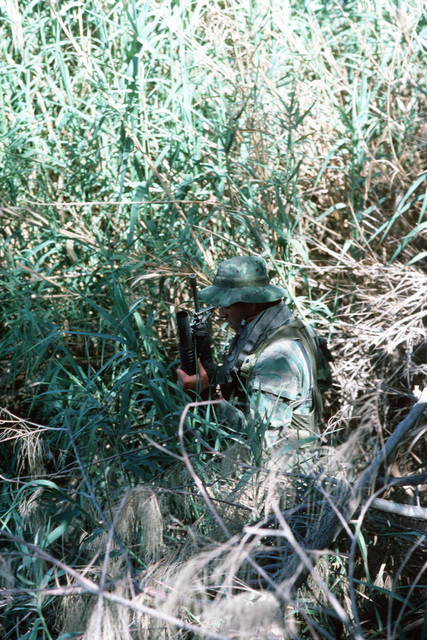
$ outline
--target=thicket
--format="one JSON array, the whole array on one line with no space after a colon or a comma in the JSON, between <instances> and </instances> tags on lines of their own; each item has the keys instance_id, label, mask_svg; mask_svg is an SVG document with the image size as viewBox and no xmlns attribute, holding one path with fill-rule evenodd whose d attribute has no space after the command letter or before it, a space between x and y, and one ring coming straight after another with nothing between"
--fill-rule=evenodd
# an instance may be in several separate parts
<instances>
[{"instance_id":1,"label":"thicket","mask_svg":"<svg viewBox=\"0 0 427 640\"><path fill-rule=\"evenodd\" d=\"M277 572L265 575L246 562L285 562L276 550L289 532L274 499L265 500L266 474L231 427L217 425L209 413L182 412L188 400L176 383L177 352L174 311L191 306L186 276L194 271L203 285L210 283L220 260L239 254L265 256L273 278L287 288L289 305L327 337L335 357L333 387L325 396L324 449L337 451L346 461L346 475L357 477L414 404L413 388L426 382L427 89L425 77L427 14L423 0L305 1L301 0L55 1L4 0L0 5L1 66L0 101L0 439L1 492L0 501L0 633L3 639L142 638L426 638L426 425L424 416L381 470L377 487L326 552L317 554L318 566L297 593L284 587ZM213 330L216 357L220 362L230 336L215 320ZM403 506L403 514L379 512L378 495ZM211 518L214 504L220 521L236 520L227 537Z\"/></svg>"}]
</instances>

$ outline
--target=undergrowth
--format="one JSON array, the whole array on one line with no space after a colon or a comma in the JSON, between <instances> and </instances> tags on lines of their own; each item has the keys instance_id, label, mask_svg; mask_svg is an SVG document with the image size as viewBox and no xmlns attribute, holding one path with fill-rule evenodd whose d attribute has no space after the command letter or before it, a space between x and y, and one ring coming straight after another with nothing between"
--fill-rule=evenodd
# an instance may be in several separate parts
<instances>
[{"instance_id":1,"label":"undergrowth","mask_svg":"<svg viewBox=\"0 0 427 640\"><path fill-rule=\"evenodd\" d=\"M333 387L325 397L324 446L341 452L356 477L413 404L412 388L425 385L427 87L425 83L427 20L422 0L326 2L264 0L162 2L93 0L56 3L5 0L0 6L1 64L0 73L0 320L1 396L0 597L2 638L36 640L79 638L276 638L297 637L402 638L425 637L425 521L361 507L296 595L284 588L276 571L270 585L249 559L282 564L286 547L274 540L270 517L286 538L271 477L231 426L216 425L213 408L182 414L188 399L176 383L177 343L174 315L177 309L192 307L186 276L195 271L202 286L210 283L220 261L236 254L265 256L274 280L287 288L287 303L328 338L335 357ZM384 473L385 480L377 495L408 506L425 507L425 419L409 435ZM230 336L215 319L212 329L216 358L221 361ZM419 485L391 485L389 477L420 475Z\"/></svg>"}]
</instances>

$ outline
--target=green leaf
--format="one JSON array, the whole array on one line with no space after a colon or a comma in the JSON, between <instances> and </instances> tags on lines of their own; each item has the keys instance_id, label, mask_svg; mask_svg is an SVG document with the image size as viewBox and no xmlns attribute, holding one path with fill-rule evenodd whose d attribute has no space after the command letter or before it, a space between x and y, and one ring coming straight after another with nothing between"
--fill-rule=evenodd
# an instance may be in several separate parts
<instances>
[{"instance_id":1,"label":"green leaf","mask_svg":"<svg viewBox=\"0 0 427 640\"><path fill-rule=\"evenodd\" d=\"M60 537L65 534L65 533L69 526L69 521L65 520L52 531L47 535L46 541L48 546L52 544Z\"/></svg>"},{"instance_id":2,"label":"green leaf","mask_svg":"<svg viewBox=\"0 0 427 640\"><path fill-rule=\"evenodd\" d=\"M305 264L308 264L309 260L309 256L306 249L305 248L300 241L294 238L291 238L289 242L290 246L293 248L295 253L301 257Z\"/></svg>"}]
</instances>

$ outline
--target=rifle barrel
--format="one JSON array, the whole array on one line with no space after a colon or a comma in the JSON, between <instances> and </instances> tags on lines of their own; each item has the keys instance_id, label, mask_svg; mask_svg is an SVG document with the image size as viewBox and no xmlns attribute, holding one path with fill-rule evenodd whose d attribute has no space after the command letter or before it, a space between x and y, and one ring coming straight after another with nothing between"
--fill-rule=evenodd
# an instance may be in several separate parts
<instances>
[{"instance_id":1,"label":"rifle barrel","mask_svg":"<svg viewBox=\"0 0 427 640\"><path fill-rule=\"evenodd\" d=\"M195 273L189 275L189 280L193 295L195 310L195 314L199 313L199 304L197 288L197 277Z\"/></svg>"}]
</instances>

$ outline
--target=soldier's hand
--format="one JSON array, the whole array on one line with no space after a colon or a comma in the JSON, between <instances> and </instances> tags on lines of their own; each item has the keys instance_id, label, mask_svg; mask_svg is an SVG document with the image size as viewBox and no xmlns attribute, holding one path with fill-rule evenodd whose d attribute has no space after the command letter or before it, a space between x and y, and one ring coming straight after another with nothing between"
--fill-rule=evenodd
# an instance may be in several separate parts
<instances>
[{"instance_id":1,"label":"soldier's hand","mask_svg":"<svg viewBox=\"0 0 427 640\"><path fill-rule=\"evenodd\" d=\"M199 370L196 374L192 375L187 374L180 368L177 369L178 383L185 391L190 391L199 392L203 391L209 387L209 378L207 373L200 361L198 359Z\"/></svg>"}]
</instances>

